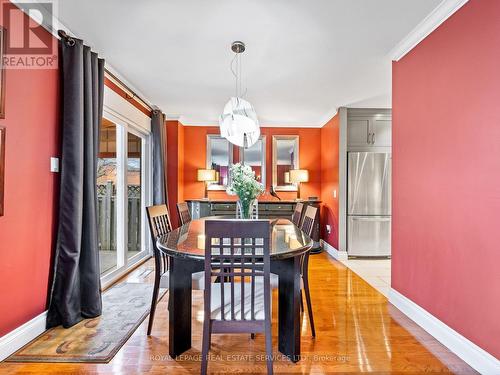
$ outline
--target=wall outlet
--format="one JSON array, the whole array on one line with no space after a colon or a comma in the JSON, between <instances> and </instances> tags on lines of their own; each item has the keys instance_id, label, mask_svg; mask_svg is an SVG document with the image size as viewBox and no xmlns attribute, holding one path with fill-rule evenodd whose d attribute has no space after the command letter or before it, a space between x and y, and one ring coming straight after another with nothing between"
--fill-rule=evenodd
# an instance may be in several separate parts
<instances>
[{"instance_id":1,"label":"wall outlet","mask_svg":"<svg viewBox=\"0 0 500 375\"><path fill-rule=\"evenodd\" d=\"M55 157L51 157L50 160L50 171L56 173L60 172L59 171L59 158Z\"/></svg>"},{"instance_id":2,"label":"wall outlet","mask_svg":"<svg viewBox=\"0 0 500 375\"><path fill-rule=\"evenodd\" d=\"M330 225L326 225L326 230L327 234L331 234L331 226Z\"/></svg>"}]
</instances>

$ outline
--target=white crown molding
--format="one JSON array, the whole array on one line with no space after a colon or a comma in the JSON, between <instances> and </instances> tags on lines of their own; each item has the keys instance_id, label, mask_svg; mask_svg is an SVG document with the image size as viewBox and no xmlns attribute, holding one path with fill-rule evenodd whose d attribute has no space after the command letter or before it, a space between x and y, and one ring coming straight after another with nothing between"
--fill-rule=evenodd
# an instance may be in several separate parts
<instances>
[{"instance_id":1,"label":"white crown molding","mask_svg":"<svg viewBox=\"0 0 500 375\"><path fill-rule=\"evenodd\" d=\"M46 330L46 324L47 310L34 318L8 333L0 338L0 361L2 361L9 356L40 335Z\"/></svg>"},{"instance_id":2,"label":"white crown molding","mask_svg":"<svg viewBox=\"0 0 500 375\"><path fill-rule=\"evenodd\" d=\"M260 127L265 128L312 128L310 129L318 128L322 128L331 118L329 120L323 123L291 123L284 121L267 121L264 123L261 122ZM182 125L190 127L219 127L218 120L193 120L186 118L182 116L176 116L175 119L182 123ZM167 120L172 120L174 117L167 115Z\"/></svg>"},{"instance_id":3,"label":"white crown molding","mask_svg":"<svg viewBox=\"0 0 500 375\"><path fill-rule=\"evenodd\" d=\"M391 288L389 295L389 302L392 304L416 323L474 369L484 375L495 375L500 374L500 361L490 354L454 330L421 307L397 291Z\"/></svg>"},{"instance_id":4,"label":"white crown molding","mask_svg":"<svg viewBox=\"0 0 500 375\"><path fill-rule=\"evenodd\" d=\"M469 1L467 0L444 0L423 20L403 39L393 48L389 54L390 58L395 61L398 61L422 41L426 37L438 27L465 4Z\"/></svg>"},{"instance_id":5,"label":"white crown molding","mask_svg":"<svg viewBox=\"0 0 500 375\"><path fill-rule=\"evenodd\" d=\"M339 108L335 107L333 108L323 115L318 123L320 125L319 127L321 128L327 124L333 117L337 115L338 111L338 109Z\"/></svg>"},{"instance_id":6,"label":"white crown molding","mask_svg":"<svg viewBox=\"0 0 500 375\"><path fill-rule=\"evenodd\" d=\"M327 124L338 112L338 108L334 107L325 114L316 122L305 123L299 122L275 121L269 121L261 122L260 126L264 128L321 128ZM191 119L181 115L177 114L167 114L167 120L176 120L180 122L185 126L197 126L201 127L214 126L218 126L218 119L210 120L201 120Z\"/></svg>"}]
</instances>

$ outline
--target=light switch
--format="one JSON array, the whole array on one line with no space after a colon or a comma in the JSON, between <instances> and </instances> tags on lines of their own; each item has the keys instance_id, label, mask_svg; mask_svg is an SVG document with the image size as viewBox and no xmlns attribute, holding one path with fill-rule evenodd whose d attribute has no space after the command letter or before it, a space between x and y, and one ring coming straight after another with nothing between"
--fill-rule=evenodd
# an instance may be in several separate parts
<instances>
[{"instance_id":1,"label":"light switch","mask_svg":"<svg viewBox=\"0 0 500 375\"><path fill-rule=\"evenodd\" d=\"M326 230L327 234L331 234L331 226L330 225L326 225Z\"/></svg>"},{"instance_id":2,"label":"light switch","mask_svg":"<svg viewBox=\"0 0 500 375\"><path fill-rule=\"evenodd\" d=\"M333 198L337 198L337 191L335 188L333 191Z\"/></svg>"},{"instance_id":3,"label":"light switch","mask_svg":"<svg viewBox=\"0 0 500 375\"><path fill-rule=\"evenodd\" d=\"M50 160L50 171L53 172L58 173L59 171L59 158L55 157L51 157Z\"/></svg>"}]
</instances>

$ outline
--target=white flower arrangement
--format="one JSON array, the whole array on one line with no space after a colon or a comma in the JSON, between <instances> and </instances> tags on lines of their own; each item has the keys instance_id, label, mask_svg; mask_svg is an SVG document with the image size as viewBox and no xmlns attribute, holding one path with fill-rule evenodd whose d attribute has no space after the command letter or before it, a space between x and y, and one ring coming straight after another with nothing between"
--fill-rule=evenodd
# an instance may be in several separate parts
<instances>
[{"instance_id":1,"label":"white flower arrangement","mask_svg":"<svg viewBox=\"0 0 500 375\"><path fill-rule=\"evenodd\" d=\"M230 166L230 183L227 188L227 193L231 195L238 195L240 201L242 206L244 217L248 215L250 203L265 191L264 186L256 180L255 173L250 166L237 163Z\"/></svg>"}]
</instances>

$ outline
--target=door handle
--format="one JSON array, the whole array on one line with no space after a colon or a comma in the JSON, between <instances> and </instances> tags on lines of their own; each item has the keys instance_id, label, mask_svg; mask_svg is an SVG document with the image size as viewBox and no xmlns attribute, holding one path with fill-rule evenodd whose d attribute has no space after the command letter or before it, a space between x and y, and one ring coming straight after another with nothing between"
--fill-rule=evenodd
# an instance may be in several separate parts
<instances>
[{"instance_id":1,"label":"door handle","mask_svg":"<svg viewBox=\"0 0 500 375\"><path fill-rule=\"evenodd\" d=\"M375 142L375 133L372 133L372 142L370 143L374 144Z\"/></svg>"},{"instance_id":2,"label":"door handle","mask_svg":"<svg viewBox=\"0 0 500 375\"><path fill-rule=\"evenodd\" d=\"M367 144L370 144L370 137L372 133L368 132L367 135Z\"/></svg>"},{"instance_id":3,"label":"door handle","mask_svg":"<svg viewBox=\"0 0 500 375\"><path fill-rule=\"evenodd\" d=\"M391 221L391 218L383 218L379 217L367 218L354 217L350 219L353 221L360 221L371 222L376 221L383 222L387 222Z\"/></svg>"}]
</instances>

